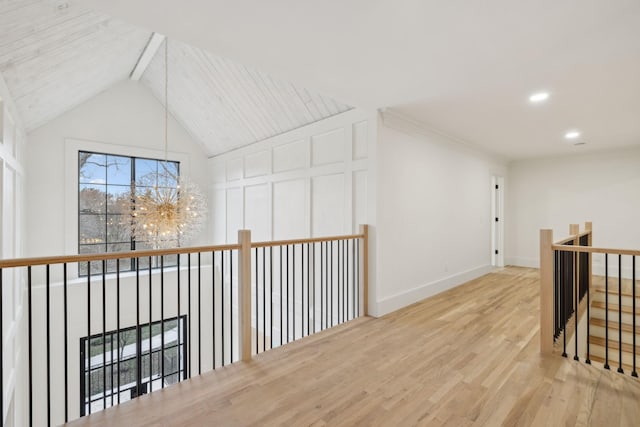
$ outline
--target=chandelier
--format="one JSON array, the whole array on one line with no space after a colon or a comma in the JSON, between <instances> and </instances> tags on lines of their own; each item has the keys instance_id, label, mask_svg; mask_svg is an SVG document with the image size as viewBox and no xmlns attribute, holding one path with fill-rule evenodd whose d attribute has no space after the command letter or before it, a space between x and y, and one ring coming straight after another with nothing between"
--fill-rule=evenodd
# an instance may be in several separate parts
<instances>
[{"instance_id":1,"label":"chandelier","mask_svg":"<svg viewBox=\"0 0 640 427\"><path fill-rule=\"evenodd\" d=\"M155 249L161 249L181 246L190 241L198 234L204 224L207 210L205 198L197 185L177 172L177 168L171 168L168 159L168 39L165 39L165 156L165 162L158 162L158 171L140 178L136 185L144 191L138 190L131 198L130 213L132 229L132 234L136 241L147 242Z\"/></svg>"}]
</instances>

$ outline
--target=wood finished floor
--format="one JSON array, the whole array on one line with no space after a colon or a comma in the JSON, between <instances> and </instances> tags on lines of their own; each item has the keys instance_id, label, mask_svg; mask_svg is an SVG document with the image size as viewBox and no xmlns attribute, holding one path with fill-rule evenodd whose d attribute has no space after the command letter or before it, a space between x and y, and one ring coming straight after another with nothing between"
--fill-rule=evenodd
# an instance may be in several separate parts
<instances>
[{"instance_id":1,"label":"wood finished floor","mask_svg":"<svg viewBox=\"0 0 640 427\"><path fill-rule=\"evenodd\" d=\"M640 426L640 381L558 356L541 357L538 352L538 270L508 267L379 319L364 318L260 355L248 363L238 363L77 421L72 426L258 426L275 425L298 426L349 426L354 425L391 426L432 425L463 426L534 425L539 426L574 425L610 426Z\"/></svg>"}]
</instances>

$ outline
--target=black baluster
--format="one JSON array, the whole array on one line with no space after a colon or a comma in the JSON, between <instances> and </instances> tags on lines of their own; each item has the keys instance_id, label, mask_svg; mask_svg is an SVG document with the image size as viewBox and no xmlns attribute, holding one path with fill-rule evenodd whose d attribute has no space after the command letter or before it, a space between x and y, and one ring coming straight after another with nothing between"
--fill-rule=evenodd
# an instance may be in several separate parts
<instances>
[{"instance_id":1,"label":"black baluster","mask_svg":"<svg viewBox=\"0 0 640 427\"><path fill-rule=\"evenodd\" d=\"M120 260L119 257L116 261L116 304L117 308L116 319L116 341L117 347L116 351L117 361L117 374L116 378L117 386L117 403L120 404L120 371L121 365L119 349L120 341ZM113 352L112 355L112 365L111 369L113 374ZM113 348L113 341L111 347ZM112 382L112 389L113 387L113 380Z\"/></svg>"},{"instance_id":2,"label":"black baluster","mask_svg":"<svg viewBox=\"0 0 640 427\"><path fill-rule=\"evenodd\" d=\"M136 344L137 348L136 352L137 376L137 382L136 386L137 396L141 395L142 389L142 336L140 322L141 299L140 292L140 258L136 258L136 308Z\"/></svg>"},{"instance_id":3,"label":"black baluster","mask_svg":"<svg viewBox=\"0 0 640 427\"><path fill-rule=\"evenodd\" d=\"M356 295L356 302L357 316L360 317L360 241L358 238L358 243L355 250L356 252L355 260L356 264L356 286L357 290Z\"/></svg>"},{"instance_id":4,"label":"black baluster","mask_svg":"<svg viewBox=\"0 0 640 427\"><path fill-rule=\"evenodd\" d=\"M153 359L152 336L152 322L153 324L152 315L152 258L150 255L148 258L149 265L148 266L148 274L149 278L148 282L149 294L149 339L149 390L150 394L153 390Z\"/></svg>"},{"instance_id":5,"label":"black baluster","mask_svg":"<svg viewBox=\"0 0 640 427\"><path fill-rule=\"evenodd\" d=\"M352 318L356 318L356 303L357 291L358 287L356 279L356 263L359 261L356 257L356 247L358 243L358 239L352 239L352 260L353 264L352 271L352 289L353 293L352 298Z\"/></svg>"},{"instance_id":6,"label":"black baluster","mask_svg":"<svg viewBox=\"0 0 640 427\"><path fill-rule=\"evenodd\" d=\"M591 364L590 355L590 282L588 276L584 279L586 282L586 288L587 308L586 306L587 314L586 318L587 330L587 341L586 348L587 346L586 355L586 359L584 363ZM589 275L591 270L590 264L588 269L586 269L586 274ZM587 253L586 261L589 262L589 257Z\"/></svg>"},{"instance_id":7,"label":"black baluster","mask_svg":"<svg viewBox=\"0 0 640 427\"><path fill-rule=\"evenodd\" d=\"M321 302L320 307L320 330L322 331L324 327L324 320L325 316L324 311L324 272L325 268L324 263L324 243L320 241L320 298Z\"/></svg>"},{"instance_id":8,"label":"black baluster","mask_svg":"<svg viewBox=\"0 0 640 427\"><path fill-rule=\"evenodd\" d=\"M350 240L347 240L345 244L346 248L345 250L346 258L346 265L345 263L346 271L346 299L347 303L346 310L347 320L351 320L352 318L349 314L349 310L350 306L349 302L350 300L349 295L350 285L349 281L350 277L349 272L349 246Z\"/></svg>"},{"instance_id":9,"label":"black baluster","mask_svg":"<svg viewBox=\"0 0 640 427\"><path fill-rule=\"evenodd\" d=\"M562 289L561 292L561 306L560 304L562 314L563 351L562 356L566 358L567 356L566 348L567 322L568 313L567 304L567 286L566 273L568 270L568 266L566 260L566 256L567 252L562 252L560 256L561 258L561 278L560 285Z\"/></svg>"},{"instance_id":10,"label":"black baluster","mask_svg":"<svg viewBox=\"0 0 640 427\"><path fill-rule=\"evenodd\" d=\"M103 409L106 409L107 405L106 394L106 260L103 259L102 261L102 334L101 336L102 340L103 354L103 366L102 370L103 374Z\"/></svg>"},{"instance_id":11,"label":"black baluster","mask_svg":"<svg viewBox=\"0 0 640 427\"><path fill-rule=\"evenodd\" d=\"M3 288L3 271L0 267L0 355L4 356L4 336L3 338L4 327L3 320L4 316L4 312L3 307L4 307ZM3 371L4 365L3 361L0 361L0 417L4 418L4 373Z\"/></svg>"},{"instance_id":12,"label":"black baluster","mask_svg":"<svg viewBox=\"0 0 640 427\"><path fill-rule=\"evenodd\" d=\"M181 320L181 264L180 255L178 252L176 261L177 263L176 273L177 275L177 333L178 341L177 339L178 347L178 370L180 371L181 364L180 361L180 355L185 353L180 351L180 346L182 345L184 350L185 347L182 343L181 338L181 330L184 324ZM180 374L178 374L178 383L182 379ZM182 364L186 363L186 357Z\"/></svg>"},{"instance_id":13,"label":"black baluster","mask_svg":"<svg viewBox=\"0 0 640 427\"><path fill-rule=\"evenodd\" d=\"M296 307L295 291L296 279L296 266L295 259L296 245L294 244L292 248L292 254L293 258L292 265L292 296L293 294L292 303L292 309L291 314L293 314L292 327L293 341L297 340L296 339L295 327L296 319L295 307Z\"/></svg>"},{"instance_id":14,"label":"black baluster","mask_svg":"<svg viewBox=\"0 0 640 427\"><path fill-rule=\"evenodd\" d=\"M290 321L289 299L290 294L289 285L289 271L290 267L289 248L289 244L286 247L286 294L287 292L286 299L286 333L287 343L289 343L290 337L290 331L289 327Z\"/></svg>"},{"instance_id":15,"label":"black baluster","mask_svg":"<svg viewBox=\"0 0 640 427\"><path fill-rule=\"evenodd\" d=\"M325 242L325 278L326 282L325 291L325 305L326 312L325 317L325 328L329 328L330 323L329 322L331 310L331 294L330 290L331 282L330 269L329 265L332 260L329 249L329 242Z\"/></svg>"},{"instance_id":16,"label":"black baluster","mask_svg":"<svg viewBox=\"0 0 640 427\"><path fill-rule=\"evenodd\" d=\"M270 263L270 308L271 306L270 313L270 324L271 328L270 343L270 349L273 349L273 249L271 245L269 248L270 252L270 257L269 255Z\"/></svg>"},{"instance_id":17,"label":"black baluster","mask_svg":"<svg viewBox=\"0 0 640 427\"><path fill-rule=\"evenodd\" d=\"M160 279L161 277L160 286L160 297L161 301L160 308L161 312L160 316L161 332L161 361L160 365L161 373L161 388L164 388L165 378L165 349L165 338L164 315L164 255L161 255L160 260Z\"/></svg>"},{"instance_id":18,"label":"black baluster","mask_svg":"<svg viewBox=\"0 0 640 427\"><path fill-rule=\"evenodd\" d=\"M216 255L215 251L211 253L211 319L211 348L213 363L212 365L214 370L216 369ZM180 315L178 312L178 318ZM180 340L177 341L180 343Z\"/></svg>"},{"instance_id":19,"label":"black baluster","mask_svg":"<svg viewBox=\"0 0 640 427\"><path fill-rule=\"evenodd\" d=\"M348 298L346 278L347 278L347 271L348 267L345 262L347 249L345 245L347 240L341 240L342 248L342 286L343 308L343 322L347 321L348 315Z\"/></svg>"},{"instance_id":20,"label":"black baluster","mask_svg":"<svg viewBox=\"0 0 640 427\"><path fill-rule=\"evenodd\" d=\"M280 272L279 276L280 288L280 324L279 322L280 330L280 346L283 345L283 332L284 328L283 321L283 310L284 312L283 303L283 253L282 246L280 246L280 253L279 260Z\"/></svg>"},{"instance_id":21,"label":"black baluster","mask_svg":"<svg viewBox=\"0 0 640 427\"><path fill-rule=\"evenodd\" d=\"M90 260L87 263L87 269L88 273L87 280L87 338L88 346L89 361L90 361L90 352L91 330L91 271ZM89 375L88 384L89 404L88 413L91 414L91 371L89 368ZM91 367L90 362L89 367Z\"/></svg>"},{"instance_id":22,"label":"black baluster","mask_svg":"<svg viewBox=\"0 0 640 427\"><path fill-rule=\"evenodd\" d=\"M191 371L192 337L192 322L191 307L192 303L191 292L191 253L187 253L187 267L188 307L187 311L188 313L187 342L188 340L187 349L188 347L187 356L187 372L188 378L191 378Z\"/></svg>"},{"instance_id":23,"label":"black baluster","mask_svg":"<svg viewBox=\"0 0 640 427\"><path fill-rule=\"evenodd\" d=\"M224 249L221 253L221 364L224 368L225 364L225 347L224 330L225 332L224 323L224 283L225 285L224 276L225 278L224 272L225 268L224 259Z\"/></svg>"},{"instance_id":24,"label":"black baluster","mask_svg":"<svg viewBox=\"0 0 640 427\"><path fill-rule=\"evenodd\" d=\"M197 252L198 272L198 371L200 376L202 372L201 353L201 311L202 313L201 306L201 252Z\"/></svg>"},{"instance_id":25,"label":"black baluster","mask_svg":"<svg viewBox=\"0 0 640 427\"><path fill-rule=\"evenodd\" d=\"M330 240L330 275L329 273L330 280L329 289L330 293L329 297L330 311L329 309L330 315L330 323L329 327L334 327L334 313L333 309L334 295L334 263L333 250L334 242Z\"/></svg>"},{"instance_id":26,"label":"black baluster","mask_svg":"<svg viewBox=\"0 0 640 427\"><path fill-rule=\"evenodd\" d=\"M229 251L230 273L229 271L230 279L230 363L233 363L233 255L232 251Z\"/></svg>"},{"instance_id":27,"label":"black baluster","mask_svg":"<svg viewBox=\"0 0 640 427\"><path fill-rule=\"evenodd\" d=\"M574 341L575 347L574 360L579 362L578 349L578 329L579 293L579 281L580 281L578 264L579 256L579 252L573 252L573 262L574 276L573 274L574 281L573 286L574 294L574 299L575 307L574 305L575 328L575 337Z\"/></svg>"},{"instance_id":28,"label":"black baluster","mask_svg":"<svg viewBox=\"0 0 640 427\"><path fill-rule=\"evenodd\" d=\"M50 358L50 266L48 263L46 266L46 362L47 398L47 425L51 426L51 390L50 365L51 367ZM5 414L0 414L2 417Z\"/></svg>"},{"instance_id":29,"label":"black baluster","mask_svg":"<svg viewBox=\"0 0 640 427\"><path fill-rule=\"evenodd\" d=\"M636 307L636 257L632 255L632 299L633 317L632 324L633 346L633 367L631 375L634 377L638 377L636 369L636 314L637 316Z\"/></svg>"},{"instance_id":30,"label":"black baluster","mask_svg":"<svg viewBox=\"0 0 640 427\"><path fill-rule=\"evenodd\" d=\"M609 307L608 302L608 255L609 254L605 253L605 360L604 369L610 369L608 361L608 312Z\"/></svg>"},{"instance_id":31,"label":"black baluster","mask_svg":"<svg viewBox=\"0 0 640 427\"><path fill-rule=\"evenodd\" d=\"M554 343L558 336L558 324L559 326L558 317L558 306L559 302L558 293L558 251L554 251L554 283L553 281L554 287Z\"/></svg>"},{"instance_id":32,"label":"black baluster","mask_svg":"<svg viewBox=\"0 0 640 427\"><path fill-rule=\"evenodd\" d=\"M262 276L263 280L263 300L262 298L263 305L263 353L266 349L266 329L267 331L266 324L266 265L265 261L266 255L265 256L266 251L266 247L262 247L262 262L263 272ZM255 249L258 251L258 248Z\"/></svg>"},{"instance_id":33,"label":"black baluster","mask_svg":"<svg viewBox=\"0 0 640 427\"><path fill-rule=\"evenodd\" d=\"M258 248L254 248L255 250L255 312L256 326L255 341L256 349L255 354L259 354L259 333L258 335L259 327L259 313L258 306L259 308L258 293L258 273L259 269L258 262Z\"/></svg>"},{"instance_id":34,"label":"black baluster","mask_svg":"<svg viewBox=\"0 0 640 427\"><path fill-rule=\"evenodd\" d=\"M314 314L313 319L314 320L313 327L313 332L315 335L316 329L316 317L317 319L316 298L316 257L315 252L316 244L315 242L311 244L312 252L312 258L313 262L312 264L313 268L312 279L312 288L313 298L312 305Z\"/></svg>"},{"instance_id":35,"label":"black baluster","mask_svg":"<svg viewBox=\"0 0 640 427\"><path fill-rule=\"evenodd\" d=\"M311 254L309 251L310 247L309 248L309 243L307 243L307 335L311 335L311 330L310 326L311 322L311 315L309 312L311 307L309 305L310 298L309 297L309 291L311 288L310 283L311 285L311 278L309 258L310 258Z\"/></svg>"},{"instance_id":36,"label":"black baluster","mask_svg":"<svg viewBox=\"0 0 640 427\"><path fill-rule=\"evenodd\" d=\"M64 369L64 384L65 402L64 406L65 416L65 422L68 422L68 351L68 294L67 265L65 262L63 265L63 311L64 319L63 317L64 339L64 358L65 362ZM1 277L1 270L0 275Z\"/></svg>"},{"instance_id":37,"label":"black baluster","mask_svg":"<svg viewBox=\"0 0 640 427\"><path fill-rule=\"evenodd\" d=\"M341 250L341 241L336 241L337 249L337 276L338 274L337 281L337 300L336 304L338 313L337 314L337 318L338 324L342 323L343 319L342 318L342 307L341 302L342 286L341 281L342 277Z\"/></svg>"},{"instance_id":38,"label":"black baluster","mask_svg":"<svg viewBox=\"0 0 640 427\"><path fill-rule=\"evenodd\" d=\"M32 321L32 267L28 265L27 270L28 279L27 283L28 287L28 355L28 379L29 421L29 425L33 426L33 362L32 355L33 351L32 330L33 326Z\"/></svg>"},{"instance_id":39,"label":"black baluster","mask_svg":"<svg viewBox=\"0 0 640 427\"><path fill-rule=\"evenodd\" d=\"M621 256L619 253L618 258L618 308L619 314L618 318L619 322L619 366L617 370L618 373L624 373L622 366L622 348L623 344L622 339L622 287L622 269ZM635 311L633 314L635 315Z\"/></svg>"}]
</instances>

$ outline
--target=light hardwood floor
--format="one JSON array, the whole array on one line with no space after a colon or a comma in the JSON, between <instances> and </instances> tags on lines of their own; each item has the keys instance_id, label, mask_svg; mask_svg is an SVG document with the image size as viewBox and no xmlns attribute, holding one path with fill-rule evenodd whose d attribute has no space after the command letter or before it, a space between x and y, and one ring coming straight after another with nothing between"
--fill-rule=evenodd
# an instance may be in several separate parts
<instances>
[{"instance_id":1,"label":"light hardwood floor","mask_svg":"<svg viewBox=\"0 0 640 427\"><path fill-rule=\"evenodd\" d=\"M543 358L538 353L538 270L509 267L498 271L379 319L362 318L320 334L262 354L249 363L238 363L77 421L73 426L204 426L285 425L289 426L358 425L396 426L425 425L469 426L526 425L549 426L561 425L640 426L640 381L555 355Z\"/></svg>"}]
</instances>

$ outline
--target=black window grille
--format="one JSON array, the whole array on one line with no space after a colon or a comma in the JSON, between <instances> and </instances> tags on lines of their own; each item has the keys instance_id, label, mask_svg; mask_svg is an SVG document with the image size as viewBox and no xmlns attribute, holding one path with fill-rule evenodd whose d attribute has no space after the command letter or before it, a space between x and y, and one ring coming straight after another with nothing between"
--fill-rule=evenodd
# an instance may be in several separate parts
<instances>
[{"instance_id":1,"label":"black window grille","mask_svg":"<svg viewBox=\"0 0 640 427\"><path fill-rule=\"evenodd\" d=\"M112 252L122 252L134 250L153 249L149 242L136 240L131 231L131 207L135 205L135 197L155 187L177 189L179 173L179 162L145 158L124 156L84 151L79 151L78 156L78 236L79 254L86 254ZM134 258L129 262L120 262L121 271L133 271L136 267ZM91 263L91 274L102 274L102 263ZM107 260L106 265L107 274L116 271L116 260ZM164 267L175 265L175 256L169 256L164 259ZM84 276L89 274L87 264L79 264L79 275ZM141 269L149 268L149 258L139 259ZM151 258L152 267L158 267L159 260Z\"/></svg>"},{"instance_id":2,"label":"black window grille","mask_svg":"<svg viewBox=\"0 0 640 427\"><path fill-rule=\"evenodd\" d=\"M187 349L184 341L186 324L186 315L155 322L140 325L140 335L136 326L81 338L80 343L80 410L81 416L99 411L129 400L153 390L157 390L186 378L185 363L187 359ZM140 362L142 373L138 372ZM164 323L164 340L162 328ZM137 357L140 349L140 358Z\"/></svg>"}]
</instances>

